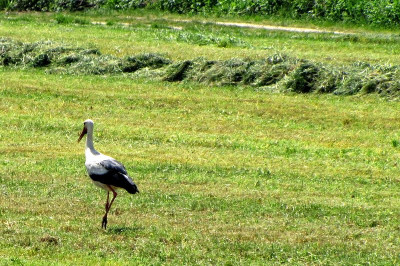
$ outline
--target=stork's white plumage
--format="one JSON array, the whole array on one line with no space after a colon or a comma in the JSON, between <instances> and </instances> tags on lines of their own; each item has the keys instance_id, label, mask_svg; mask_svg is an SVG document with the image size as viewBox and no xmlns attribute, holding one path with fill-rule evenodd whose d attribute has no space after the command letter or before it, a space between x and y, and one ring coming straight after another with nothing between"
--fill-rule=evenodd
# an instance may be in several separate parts
<instances>
[{"instance_id":1,"label":"stork's white plumage","mask_svg":"<svg viewBox=\"0 0 400 266\"><path fill-rule=\"evenodd\" d=\"M86 160L85 165L88 173L94 184L106 190L107 192L107 199L105 207L106 211L102 221L102 225L106 230L107 222L107 216L113 202L117 196L116 189L123 188L127 191L132 194L138 193L139 191L136 185L128 175L126 170L122 163L119 162L113 158L100 153L94 149L93 140L93 136L94 122L89 119L84 122L84 128L78 140L78 142L87 134L85 153ZM111 202L109 202L109 194L110 192L114 193Z\"/></svg>"}]
</instances>

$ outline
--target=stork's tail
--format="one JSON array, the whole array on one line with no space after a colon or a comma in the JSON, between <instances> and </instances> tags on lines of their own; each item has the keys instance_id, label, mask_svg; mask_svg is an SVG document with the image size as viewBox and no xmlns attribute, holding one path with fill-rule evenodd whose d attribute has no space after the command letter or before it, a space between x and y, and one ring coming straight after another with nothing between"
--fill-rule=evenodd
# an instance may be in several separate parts
<instances>
[{"instance_id":1,"label":"stork's tail","mask_svg":"<svg viewBox=\"0 0 400 266\"><path fill-rule=\"evenodd\" d=\"M134 184L130 184L132 185L126 188L127 192L129 192L131 194L139 193L139 191L136 185L137 184L132 183Z\"/></svg>"},{"instance_id":2,"label":"stork's tail","mask_svg":"<svg viewBox=\"0 0 400 266\"><path fill-rule=\"evenodd\" d=\"M124 186L123 186L126 190L128 193L132 194L139 193L139 191L136 184L133 181L128 175L123 175L125 179L125 181L126 181Z\"/></svg>"}]
</instances>

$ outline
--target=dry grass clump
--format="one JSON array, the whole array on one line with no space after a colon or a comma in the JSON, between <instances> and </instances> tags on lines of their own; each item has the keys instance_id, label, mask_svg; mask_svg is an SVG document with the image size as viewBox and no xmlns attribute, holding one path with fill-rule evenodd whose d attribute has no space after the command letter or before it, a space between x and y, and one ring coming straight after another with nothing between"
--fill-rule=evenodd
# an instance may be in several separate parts
<instances>
[{"instance_id":1,"label":"dry grass clump","mask_svg":"<svg viewBox=\"0 0 400 266\"><path fill-rule=\"evenodd\" d=\"M199 58L189 62L185 61L185 68L186 72L181 74L180 76L187 80L203 83L218 85L222 86L227 85L246 85L258 87L272 85L277 83L283 79L289 72L293 64L294 60L282 55L275 55L261 60L243 59L235 58L222 61L211 61L203 58ZM177 69L182 66L178 64L170 65L168 73L172 73L174 68ZM169 74L166 75L166 80L169 80Z\"/></svg>"},{"instance_id":2,"label":"dry grass clump","mask_svg":"<svg viewBox=\"0 0 400 266\"><path fill-rule=\"evenodd\" d=\"M165 77L163 79L166 81L171 81L169 82L177 81L181 81L188 77L187 76L186 74L193 64L193 62L189 60L187 60L185 61L176 63L167 68Z\"/></svg>"},{"instance_id":3,"label":"dry grass clump","mask_svg":"<svg viewBox=\"0 0 400 266\"><path fill-rule=\"evenodd\" d=\"M102 55L98 49L87 49L79 47L68 47L48 41L46 42L24 43L2 38L0 41L0 64L4 66L11 66L24 68L28 67L32 67L36 68L45 67L48 73L81 74L91 74L95 75L112 74L126 72L130 73L145 67L154 68L158 68L170 64L170 61L156 54L145 54L124 58L120 58L109 55Z\"/></svg>"},{"instance_id":4,"label":"dry grass clump","mask_svg":"<svg viewBox=\"0 0 400 266\"><path fill-rule=\"evenodd\" d=\"M385 96L392 96L397 97L400 93L400 66L377 65L373 65L362 63L356 63L352 65L339 67L330 65L292 58L280 55L274 55L266 59L261 60L239 59L236 58L224 61L208 61L204 59L199 59L195 60L191 63L191 67L186 68L187 73L180 73L185 80L189 80L204 83L218 85L247 85L259 88L269 88L274 90L289 91L300 93L333 93L337 95L351 95L359 93L378 93ZM174 68L173 64L170 68Z\"/></svg>"},{"instance_id":5,"label":"dry grass clump","mask_svg":"<svg viewBox=\"0 0 400 266\"><path fill-rule=\"evenodd\" d=\"M387 96L398 96L400 89L400 66L376 65L361 63L340 67L293 58L280 54L276 54L264 59L255 60L235 58L227 60L213 61L201 58L179 62L174 62L158 54L147 53L121 58L110 55L102 55L99 50L64 46L49 41L33 43L24 43L2 38L0 42L0 65L11 67L27 68L25 67L44 68L49 73L100 75L125 73L133 78L138 77L145 77L172 82L181 81L188 81L223 86L251 86L257 88L267 88L271 90L288 91L300 93L329 93L349 95L360 93L377 93Z\"/></svg>"},{"instance_id":6,"label":"dry grass clump","mask_svg":"<svg viewBox=\"0 0 400 266\"><path fill-rule=\"evenodd\" d=\"M81 48L68 47L60 46L50 41L31 43L24 43L5 38L0 38L0 64L6 66L33 67L46 67L53 63L57 62L62 65L64 63L59 59L71 53L76 53L81 55L94 54L93 50L89 50Z\"/></svg>"},{"instance_id":7,"label":"dry grass clump","mask_svg":"<svg viewBox=\"0 0 400 266\"><path fill-rule=\"evenodd\" d=\"M134 72L138 70L143 68L148 67L155 69L156 68L160 68L165 66L171 64L170 60L163 57L161 55L149 53L144 53L146 54L142 54L135 56L131 56L127 57L124 59L122 71L125 72Z\"/></svg>"},{"instance_id":8,"label":"dry grass clump","mask_svg":"<svg viewBox=\"0 0 400 266\"><path fill-rule=\"evenodd\" d=\"M284 84L284 88L291 91L303 93L315 92L322 93L332 93L338 95L352 95L360 93L377 93L383 96L397 97L400 96L400 66L380 65L372 65L360 62L354 63L353 65L338 67L304 61L299 63L295 66L294 70L289 73Z\"/></svg>"}]
</instances>

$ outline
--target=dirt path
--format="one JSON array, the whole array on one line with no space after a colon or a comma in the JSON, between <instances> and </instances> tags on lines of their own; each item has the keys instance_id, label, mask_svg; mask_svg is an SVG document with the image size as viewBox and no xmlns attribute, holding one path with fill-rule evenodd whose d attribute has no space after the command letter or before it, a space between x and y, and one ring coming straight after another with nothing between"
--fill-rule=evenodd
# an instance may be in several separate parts
<instances>
[{"instance_id":1,"label":"dirt path","mask_svg":"<svg viewBox=\"0 0 400 266\"><path fill-rule=\"evenodd\" d=\"M330 31L322 30L307 28L291 27L279 26L267 25L248 23L225 22L216 21L214 22L206 21L202 21L200 22L205 24L208 23L225 26L229 26L245 28L252 28L269 30L294 32L309 33L321 33L342 34L351 34L353 33L348 33L336 31ZM194 21L188 20L174 20L172 21L179 22L185 22L189 23Z\"/></svg>"},{"instance_id":2,"label":"dirt path","mask_svg":"<svg viewBox=\"0 0 400 266\"><path fill-rule=\"evenodd\" d=\"M212 22L208 21L201 21L199 22L205 24L209 23L217 25L226 26L246 28L265 29L265 30L278 31L296 32L303 33L326 33L342 35L351 35L355 33L340 32L338 31L331 31L315 29L308 28L292 27L279 26L267 25L248 23L226 22L216 21ZM186 20L174 19L170 21L181 23L191 23L195 21L191 20ZM92 24L101 25L106 25L106 22L102 22L96 21L98 22L92 22ZM130 23L117 23L120 25L127 27L131 25ZM176 27L170 27L180 31L183 28L175 26ZM140 18L134 18L137 19L142 19Z\"/></svg>"}]
</instances>

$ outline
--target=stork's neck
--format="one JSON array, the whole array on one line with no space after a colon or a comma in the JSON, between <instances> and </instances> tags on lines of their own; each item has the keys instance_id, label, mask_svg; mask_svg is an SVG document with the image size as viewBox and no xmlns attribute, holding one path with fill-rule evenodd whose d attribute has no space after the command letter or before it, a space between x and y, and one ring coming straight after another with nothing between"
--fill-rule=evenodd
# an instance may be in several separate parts
<instances>
[{"instance_id":1,"label":"stork's neck","mask_svg":"<svg viewBox=\"0 0 400 266\"><path fill-rule=\"evenodd\" d=\"M93 130L91 129L92 130L88 130L87 135L86 141L85 156L87 157L93 155L99 155L100 153L95 150L93 143Z\"/></svg>"}]
</instances>

